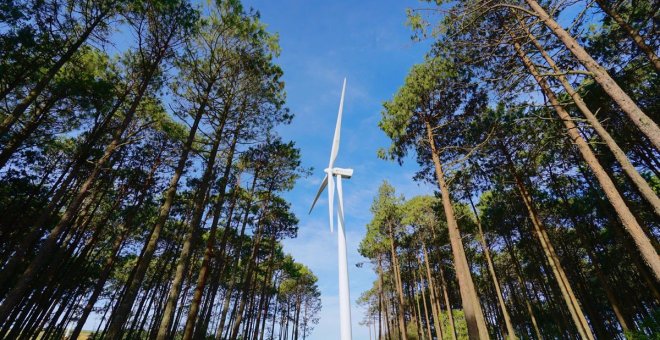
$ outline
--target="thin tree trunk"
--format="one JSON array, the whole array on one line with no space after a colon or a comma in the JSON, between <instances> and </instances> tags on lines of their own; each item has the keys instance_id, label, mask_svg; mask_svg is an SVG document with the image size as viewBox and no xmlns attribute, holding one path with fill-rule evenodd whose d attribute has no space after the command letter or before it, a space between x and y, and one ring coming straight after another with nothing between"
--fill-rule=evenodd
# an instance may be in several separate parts
<instances>
[{"instance_id":1,"label":"thin tree trunk","mask_svg":"<svg viewBox=\"0 0 660 340\"><path fill-rule=\"evenodd\" d=\"M401 339L406 340L407 338L407 329L405 320L404 315L405 304L401 279L400 274L400 269L394 242L394 236L392 228L391 223L388 223L390 243L390 247L392 262L392 271L394 275L395 282L397 291L397 295L399 306L397 314L399 323L399 331Z\"/></svg>"},{"instance_id":2,"label":"thin tree trunk","mask_svg":"<svg viewBox=\"0 0 660 340\"><path fill-rule=\"evenodd\" d=\"M439 300L435 293L435 286L431 272L429 262L428 254L426 246L423 242L422 247L426 272L427 281L429 286L432 314L433 312L434 325L437 337L440 339L443 337L443 332L440 308L439 309L440 304Z\"/></svg>"},{"instance_id":3,"label":"thin tree trunk","mask_svg":"<svg viewBox=\"0 0 660 340\"><path fill-rule=\"evenodd\" d=\"M654 49L646 43L644 38L640 34L640 33L631 26L622 18L620 14L611 8L602 0L595 0L595 1L604 13L611 17L634 42L649 60L657 72L660 72L660 59L655 53Z\"/></svg>"},{"instance_id":4,"label":"thin tree trunk","mask_svg":"<svg viewBox=\"0 0 660 340\"><path fill-rule=\"evenodd\" d=\"M582 338L590 339L594 339L593 335L578 301L568 280L554 248L551 243L544 226L539 218L530 195L517 172L512 162L509 154L504 145L500 143L500 147L506 158L509 169L514 178L522 199L526 207L535 232L560 289L563 298L569 310L570 314L579 333Z\"/></svg>"},{"instance_id":5,"label":"thin tree trunk","mask_svg":"<svg viewBox=\"0 0 660 340\"><path fill-rule=\"evenodd\" d=\"M587 255L593 266L599 283L604 291L612 309L624 332L630 331L630 326L634 324L626 319L622 312L618 299L611 289L611 286L601 269L599 258L597 256L594 252L594 249L597 249L585 231L581 226L575 213L569 204L569 200L565 192L557 181L552 169L548 169L550 174L550 178L554 186L560 197L568 215Z\"/></svg>"},{"instance_id":6,"label":"thin tree trunk","mask_svg":"<svg viewBox=\"0 0 660 340\"><path fill-rule=\"evenodd\" d=\"M112 108L104 120L93 128L88 139L82 145L76 154L68 167L70 169L68 174L63 173L46 196L51 198L48 204L44 209L41 209L39 215L30 226L29 234L18 244L14 248L14 254L5 265L0 272L0 296L4 296L10 287L8 280L19 275L16 271L18 270L20 264L27 261L27 252L35 246L37 242L43 235L42 226L60 210L62 206L65 202L65 198L70 191L76 191L77 184L74 184L81 169L86 162L89 156L93 145L100 137L101 132L104 132L110 122L112 117L120 107L124 100L119 100L117 104Z\"/></svg>"},{"instance_id":7,"label":"thin tree trunk","mask_svg":"<svg viewBox=\"0 0 660 340\"><path fill-rule=\"evenodd\" d=\"M648 183L631 163L624 151L620 148L616 142L600 123L600 122L587 106L580 95L575 90L570 83L567 78L563 75L551 56L545 50L526 25L516 14L519 23L526 33L528 38L534 45L555 73L559 74L557 78L565 89L567 94L569 94L578 108L584 115L587 120L604 142L607 147L612 153L621 166L623 170L628 176L637 188L640 193L653 208L657 216L660 216L660 200ZM602 2L602 0L597 0L597 2Z\"/></svg>"},{"instance_id":8,"label":"thin tree trunk","mask_svg":"<svg viewBox=\"0 0 660 340\"><path fill-rule=\"evenodd\" d=\"M497 277L491 256L488 243L483 232L482 224L472 198L468 193L467 197L468 197L473 213L474 213L478 229L478 240L481 246L485 256L489 272L496 292L496 295L500 309L504 317L507 334L504 337L511 340L517 339L511 320L509 313L505 304L499 281Z\"/></svg>"},{"instance_id":9,"label":"thin tree trunk","mask_svg":"<svg viewBox=\"0 0 660 340\"><path fill-rule=\"evenodd\" d=\"M204 316L196 327L195 330L195 337L199 338L205 335L208 329L213 305L220 285L220 278L227 265L228 260L227 249L227 244L229 239L230 231L233 230L232 225L234 214L234 210L238 199L237 197L239 192L238 181L233 191L231 199L231 204L226 216L227 216L226 226L223 232L223 236L221 242L219 254L217 255L215 273L211 279L212 285L210 292L208 307ZM216 211L216 214L221 214L221 211Z\"/></svg>"},{"instance_id":10,"label":"thin tree trunk","mask_svg":"<svg viewBox=\"0 0 660 340\"><path fill-rule=\"evenodd\" d=\"M246 297L249 291L253 272L257 256L257 251L262 238L261 231L262 226L258 225L262 222L257 222L258 228L254 237L254 242L250 256L248 260L246 271L242 285L243 286L242 291L237 294L241 298L237 300L238 308L236 308L235 321L230 334L230 338L235 339L238 335L242 318L246 303Z\"/></svg>"},{"instance_id":11,"label":"thin tree trunk","mask_svg":"<svg viewBox=\"0 0 660 340\"><path fill-rule=\"evenodd\" d=\"M211 256L214 252L217 229L219 221L220 214L216 213L213 218L200 270L198 275L197 284L193 294L184 332L183 339L188 340L192 339L195 323L199 309L199 306L206 283ZM219 184L219 191L215 208L216 210L220 211L224 204L226 188L233 163L234 154L241 129L240 122L234 133L233 141L227 156L226 165Z\"/></svg>"},{"instance_id":12,"label":"thin tree trunk","mask_svg":"<svg viewBox=\"0 0 660 340\"><path fill-rule=\"evenodd\" d=\"M441 280L441 283L443 294L445 305L447 311L449 324L450 326L450 331L452 339L455 340L457 339L456 327L452 309L449 299L449 293L448 295L447 285L443 269L441 262L438 267Z\"/></svg>"},{"instance_id":13,"label":"thin tree trunk","mask_svg":"<svg viewBox=\"0 0 660 340\"><path fill-rule=\"evenodd\" d=\"M603 89L619 106L629 117L634 124L646 135L656 148L660 151L660 130L657 126L616 83L602 66L598 64L580 44L550 16L536 0L525 0L541 22L547 26L587 70L592 73L594 79Z\"/></svg>"},{"instance_id":14,"label":"thin tree trunk","mask_svg":"<svg viewBox=\"0 0 660 340\"><path fill-rule=\"evenodd\" d=\"M161 205L155 222L147 242L144 247L132 275L127 283L127 287L122 297L119 298L119 302L110 319L108 331L108 337L113 338L118 337L122 326L125 322L147 270L156 249L163 228L166 222L177 191L179 181L185 169L189 154L196 137L196 133L202 116L202 111L198 110L183 147L173 175L169 182L168 187L163 195L164 199Z\"/></svg>"},{"instance_id":15,"label":"thin tree trunk","mask_svg":"<svg viewBox=\"0 0 660 340\"><path fill-rule=\"evenodd\" d=\"M468 332L470 339L489 339L488 329L483 314L469 268L462 242L459 228L455 218L451 200L449 196L449 190L445 181L443 172L438 153L436 149L435 141L430 123L425 121L428 141L430 146L432 158L434 164L436 177L441 192L443 206L448 226L449 235L459 286L466 322L468 326Z\"/></svg>"},{"instance_id":16,"label":"thin tree trunk","mask_svg":"<svg viewBox=\"0 0 660 340\"><path fill-rule=\"evenodd\" d=\"M648 266L652 269L657 280L660 280L660 258L650 240L625 203L623 199L610 178L599 162L589 146L579 133L575 124L567 111L563 108L545 80L540 75L532 62L522 49L519 43L515 41L513 43L518 55L526 67L536 80L542 90L547 96L563 124L565 125L568 135L575 144L592 171L598 180L602 188L618 215L625 228L632 237Z\"/></svg>"},{"instance_id":17,"label":"thin tree trunk","mask_svg":"<svg viewBox=\"0 0 660 340\"><path fill-rule=\"evenodd\" d=\"M529 300L530 296L526 283L522 280L521 268L520 264L515 255L510 243L506 237L505 240L505 244L514 265L514 272L515 272L517 281L521 288L525 302L526 308L528 313L536 336L538 340L542 340L543 338L542 334L539 328L537 320L532 306Z\"/></svg>"},{"instance_id":18,"label":"thin tree trunk","mask_svg":"<svg viewBox=\"0 0 660 340\"><path fill-rule=\"evenodd\" d=\"M123 135L132 121L134 116L151 79L155 73L157 65L161 62L159 57L151 66L138 92L136 97L127 111L121 125L117 128L113 134L113 139L106 148L103 155L95 164L93 169L85 181L78 190L71 202L57 224L52 229L35 257L24 272L19 280L0 306L0 319L5 319L10 310L20 301L20 297L25 293L38 273L46 263L53 252L56 248L58 238L70 221L72 221L97 178L116 150L120 147Z\"/></svg>"},{"instance_id":19,"label":"thin tree trunk","mask_svg":"<svg viewBox=\"0 0 660 340\"><path fill-rule=\"evenodd\" d=\"M146 191L152 184L155 173L161 161L157 160L152 167L148 176L144 184L139 197L130 209L124 222L119 229L119 234L116 238L109 256L107 257L103 271L100 274L94 289L83 310L81 315L78 320L77 324L70 336L71 339L77 339L93 307L101 293L117 259L119 252L128 233L133 225L133 219L136 217L138 210L142 205L146 197Z\"/></svg>"},{"instance_id":20,"label":"thin tree trunk","mask_svg":"<svg viewBox=\"0 0 660 340\"><path fill-rule=\"evenodd\" d=\"M94 21L85 29L81 35L65 52L57 61L54 65L50 67L46 73L22 100L16 105L12 111L0 124L0 136L5 135L18 120L32 103L34 102L63 66L69 61L86 41L96 28L106 17L110 12L110 8L106 8L94 18Z\"/></svg>"},{"instance_id":21,"label":"thin tree trunk","mask_svg":"<svg viewBox=\"0 0 660 340\"><path fill-rule=\"evenodd\" d=\"M207 161L205 170L196 193L193 216L190 223L189 231L178 259L176 270L172 283L158 333L157 339L162 340L167 338L176 306L184 279L184 277L188 271L193 248L199 236L201 224L213 175L216 158L221 138L221 130L214 137L214 142Z\"/></svg>"},{"instance_id":22,"label":"thin tree trunk","mask_svg":"<svg viewBox=\"0 0 660 340\"><path fill-rule=\"evenodd\" d=\"M420 289L422 299L423 303L424 314L428 339L431 340L433 339L431 329L431 323L428 310L427 301L431 302L427 299L425 291L425 288L422 283L422 277L423 275L420 271ZM422 271L421 266L421 262L420 264L420 270L421 272Z\"/></svg>"}]
</instances>

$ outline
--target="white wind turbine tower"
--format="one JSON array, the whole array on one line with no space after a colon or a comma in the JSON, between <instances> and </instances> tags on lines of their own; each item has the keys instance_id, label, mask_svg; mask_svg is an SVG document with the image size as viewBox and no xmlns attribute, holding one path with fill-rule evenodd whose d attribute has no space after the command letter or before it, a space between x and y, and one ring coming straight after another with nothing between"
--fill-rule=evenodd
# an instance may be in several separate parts
<instances>
[{"instance_id":1,"label":"white wind turbine tower","mask_svg":"<svg viewBox=\"0 0 660 340\"><path fill-rule=\"evenodd\" d=\"M338 236L339 299L340 311L340 335L342 340L348 340L352 339L349 282L347 264L347 259L343 203L342 178L350 179L353 173L353 169L347 169L334 167L334 163L338 154L340 137L340 132L344 98L346 83L346 79L344 78L338 114L331 151L329 165L324 171L326 174L323 180L310 209L310 214L323 190L328 186L328 198L330 229L333 232L333 223L334 193L335 189L334 178L336 175L336 189L338 193L338 209L337 213L339 223Z\"/></svg>"}]
</instances>

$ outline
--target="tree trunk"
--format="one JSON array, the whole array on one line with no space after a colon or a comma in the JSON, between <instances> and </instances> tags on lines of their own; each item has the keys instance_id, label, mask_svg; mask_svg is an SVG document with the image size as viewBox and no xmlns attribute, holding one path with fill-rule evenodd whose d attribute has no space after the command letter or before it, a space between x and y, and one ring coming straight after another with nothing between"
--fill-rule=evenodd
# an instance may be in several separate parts
<instances>
[{"instance_id":1,"label":"tree trunk","mask_svg":"<svg viewBox=\"0 0 660 340\"><path fill-rule=\"evenodd\" d=\"M30 285L48 260L50 256L56 248L58 238L65 228L73 219L76 215L80 207L99 175L114 153L121 145L123 135L132 121L143 96L147 89L149 83L156 71L156 67L160 62L160 57L154 61L145 77L137 94L130 107L129 107L121 124L115 131L111 142L105 149L103 156L95 162L93 169L85 181L78 190L57 224L52 229L35 257L24 272L19 280L0 306L0 319L5 319L12 308L19 302L22 295L26 292Z\"/></svg>"},{"instance_id":2,"label":"tree trunk","mask_svg":"<svg viewBox=\"0 0 660 340\"><path fill-rule=\"evenodd\" d=\"M192 339L195 322L199 310L199 306L206 283L211 256L214 252L216 235L220 214L214 214L205 250L201 267L198 275L197 284L194 292L189 311L183 336L183 340L188 340ZM231 170L234 154L241 129L240 122L238 128L236 128L231 146L227 156L226 165L219 184L219 191L215 208L220 211L224 204L226 188Z\"/></svg>"},{"instance_id":3,"label":"tree trunk","mask_svg":"<svg viewBox=\"0 0 660 340\"><path fill-rule=\"evenodd\" d=\"M163 195L164 199L161 205L155 222L147 242L142 251L139 259L126 287L127 287L122 297L119 298L118 304L111 316L107 336L112 339L119 337L123 325L128 317L129 312L144 278L150 262L153 257L155 251L163 228L169 216L169 213L176 194L179 181L185 169L187 160L196 136L196 133L202 116L202 112L198 111L183 147L173 175L169 182L168 187Z\"/></svg>"},{"instance_id":4,"label":"tree trunk","mask_svg":"<svg viewBox=\"0 0 660 340\"><path fill-rule=\"evenodd\" d=\"M528 313L536 336L538 340L542 340L543 338L541 331L540 331L533 307L530 301L530 295L526 284L523 280L521 271L522 271L520 264L518 260L515 255L514 251L507 237L505 237L505 244L514 266L514 271L516 275L516 279L522 291L523 297L526 307Z\"/></svg>"},{"instance_id":5,"label":"tree trunk","mask_svg":"<svg viewBox=\"0 0 660 340\"><path fill-rule=\"evenodd\" d=\"M598 64L579 43L550 16L536 0L525 0L541 22L545 24L573 54L582 65L592 74L595 81L600 84L603 89L620 107L629 117L636 126L646 135L656 148L660 150L660 130L657 126L616 83L602 66Z\"/></svg>"},{"instance_id":6,"label":"tree trunk","mask_svg":"<svg viewBox=\"0 0 660 340\"><path fill-rule=\"evenodd\" d=\"M392 262L392 273L393 271L396 287L399 306L397 315L399 324L399 331L401 339L406 340L407 338L407 329L405 320L404 315L405 304L399 266L395 247L394 242L394 237L392 229L391 223L388 223L390 243L390 247Z\"/></svg>"},{"instance_id":7,"label":"tree trunk","mask_svg":"<svg viewBox=\"0 0 660 340\"><path fill-rule=\"evenodd\" d=\"M653 208L657 216L660 216L660 200L648 183L631 163L624 151L620 148L616 142L600 123L600 122L587 106L580 95L574 89L568 80L561 72L552 58L545 50L526 25L516 14L518 21L527 34L528 39L532 42L555 73L559 74L557 78L565 89L566 93L570 95L578 109L582 112L589 123L605 143L607 147L612 153L621 166L623 170L628 176L637 188L640 193ZM597 0L597 2L602 2L602 0Z\"/></svg>"},{"instance_id":8,"label":"tree trunk","mask_svg":"<svg viewBox=\"0 0 660 340\"><path fill-rule=\"evenodd\" d=\"M71 45L57 61L54 65L50 67L46 73L22 100L16 105L12 111L0 124L0 136L5 135L18 120L32 103L36 100L41 93L65 64L69 61L97 27L106 17L110 13L110 9L106 7L83 32L79 38Z\"/></svg>"},{"instance_id":9,"label":"tree trunk","mask_svg":"<svg viewBox=\"0 0 660 340\"><path fill-rule=\"evenodd\" d=\"M443 335L442 321L441 317L440 304L439 300L435 293L435 286L431 272L426 244L422 243L422 248L426 273L427 280L429 287L431 303L431 307L433 316L436 335L438 339L442 339Z\"/></svg>"},{"instance_id":10,"label":"tree trunk","mask_svg":"<svg viewBox=\"0 0 660 340\"><path fill-rule=\"evenodd\" d=\"M425 289L422 283L422 278L423 274L420 272L420 282L419 280L420 287L419 287L421 294L424 312L424 316L426 325L426 329L427 335L429 340L433 340L431 329L431 323L429 314L428 310L427 301L429 301L426 296ZM419 262L420 266L419 270L422 271L421 267L421 263L420 264Z\"/></svg>"},{"instance_id":11,"label":"tree trunk","mask_svg":"<svg viewBox=\"0 0 660 340\"><path fill-rule=\"evenodd\" d=\"M426 120L426 126L427 136L435 169L436 178L441 192L443 206L446 217L451 246L454 259L461 298L470 339L489 339L488 329L484 318L469 268L462 242L459 228L455 218L448 187L444 179L444 175L436 147L431 124Z\"/></svg>"},{"instance_id":12,"label":"tree trunk","mask_svg":"<svg viewBox=\"0 0 660 340\"><path fill-rule=\"evenodd\" d=\"M610 284L602 271L599 258L593 251L597 249L591 240L586 230L581 226L575 213L571 208L569 199L561 186L557 182L555 175L552 171L552 169L548 169L550 176L552 182L561 199L563 204L583 247L586 251L588 257L594 268L598 281L603 289L615 315L620 324L623 331L627 332L634 323L627 319L622 312L619 301L614 293Z\"/></svg>"},{"instance_id":13,"label":"tree trunk","mask_svg":"<svg viewBox=\"0 0 660 340\"><path fill-rule=\"evenodd\" d=\"M504 145L500 143L500 147L503 153L506 158L509 169L514 178L522 199L526 207L535 232L560 289L562 295L579 333L582 338L590 339L594 339L593 335L578 301L568 280L562 266L551 242L534 206L531 196L523 183L514 166L509 154Z\"/></svg>"},{"instance_id":14,"label":"tree trunk","mask_svg":"<svg viewBox=\"0 0 660 340\"><path fill-rule=\"evenodd\" d=\"M563 123L571 140L575 143L582 156L598 180L602 188L618 215L625 228L632 237L648 266L652 269L657 280L660 280L660 258L657 253L650 240L627 206L614 184L599 162L589 146L579 133L575 124L567 111L563 108L545 80L541 77L533 63L525 53L519 43L514 41L513 43L518 55L526 67L536 80L542 90L547 96L559 117Z\"/></svg>"},{"instance_id":15,"label":"tree trunk","mask_svg":"<svg viewBox=\"0 0 660 340\"><path fill-rule=\"evenodd\" d=\"M451 334L452 340L457 340L456 326L454 320L452 308L449 300L449 296L447 288L447 284L445 278L444 272L442 268L442 264L440 262L438 266L441 281L442 291L446 309L447 311L450 328L450 332ZM439 295L439 292L436 293Z\"/></svg>"},{"instance_id":16,"label":"tree trunk","mask_svg":"<svg viewBox=\"0 0 660 340\"><path fill-rule=\"evenodd\" d=\"M222 125L219 131L215 134L213 144L205 168L194 202L194 209L188 233L178 260L176 270L168 296L165 308L157 336L157 340L162 340L167 338L176 306L186 273L187 273L194 247L199 237L201 224L205 209L209 190L214 171L215 161L218 151L221 138Z\"/></svg>"},{"instance_id":17,"label":"tree trunk","mask_svg":"<svg viewBox=\"0 0 660 340\"><path fill-rule=\"evenodd\" d=\"M504 318L507 333L504 337L511 340L517 339L511 320L511 319L504 301L503 295L500 288L500 284L496 274L493 262L491 256L488 243L484 235L480 219L472 198L468 193L467 197L468 197L472 210L474 214L478 229L478 240L481 246L485 256L489 273L491 277L496 293L497 300Z\"/></svg>"},{"instance_id":18,"label":"tree trunk","mask_svg":"<svg viewBox=\"0 0 660 340\"><path fill-rule=\"evenodd\" d=\"M140 196L129 210L128 214L124 222L119 228L119 234L116 238L109 256L106 259L103 271L100 274L93 291L81 313L75 328L70 335L70 339L77 339L82 329L105 285L105 284L111 273L115 262L118 256L125 239L133 225L133 219L136 217L138 210L142 205L146 197L148 188L152 185L154 176L161 162L158 159L151 168L150 172L141 190Z\"/></svg>"},{"instance_id":19,"label":"tree trunk","mask_svg":"<svg viewBox=\"0 0 660 340\"><path fill-rule=\"evenodd\" d=\"M262 222L260 220L257 224L257 230L254 236L254 243L251 252L250 257L247 262L247 266L242 285L243 287L238 296L242 299L237 300L238 308L236 308L235 321L230 334L230 338L237 339L240 328L240 325L245 307L247 294L249 293L250 285L254 268L256 266L257 252L262 239L261 230L262 226L258 225Z\"/></svg>"},{"instance_id":20,"label":"tree trunk","mask_svg":"<svg viewBox=\"0 0 660 340\"><path fill-rule=\"evenodd\" d=\"M639 48L647 57L657 72L660 72L660 59L655 53L652 47L646 44L645 40L640 34L640 33L631 26L624 20L619 13L612 9L608 7L606 3L602 0L594 0L605 14L606 14L616 21L616 22L621 28L634 42Z\"/></svg>"}]
</instances>

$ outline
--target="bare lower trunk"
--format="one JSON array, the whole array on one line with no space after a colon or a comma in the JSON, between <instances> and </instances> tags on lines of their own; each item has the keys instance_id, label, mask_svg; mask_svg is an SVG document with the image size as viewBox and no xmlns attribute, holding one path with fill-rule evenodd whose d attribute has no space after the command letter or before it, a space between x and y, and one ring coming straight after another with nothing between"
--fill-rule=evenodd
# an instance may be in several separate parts
<instances>
[{"instance_id":1,"label":"bare lower trunk","mask_svg":"<svg viewBox=\"0 0 660 340\"><path fill-rule=\"evenodd\" d=\"M108 163L117 149L121 146L123 135L131 123L142 98L146 91L149 81L155 72L155 68L158 62L151 68L131 105L127 110L126 114L120 125L114 132L111 141L104 151L103 155L95 163L93 169L77 191L63 214L57 224L53 227L40 248L37 254L28 266L15 286L7 295L0 307L0 319L5 319L12 308L16 306L22 297L27 291L31 284L57 247L57 240L61 234L78 213L79 209L88 195L97 178Z\"/></svg>"},{"instance_id":2,"label":"bare lower trunk","mask_svg":"<svg viewBox=\"0 0 660 340\"><path fill-rule=\"evenodd\" d=\"M399 331L401 339L406 340L407 338L407 329L405 320L404 316L405 304L403 293L402 283L400 275L400 267L399 267L394 238L391 223L387 226L389 227L390 247L392 262L392 271L394 274L395 284L397 292L398 303L397 314L399 325Z\"/></svg>"},{"instance_id":3,"label":"bare lower trunk","mask_svg":"<svg viewBox=\"0 0 660 340\"><path fill-rule=\"evenodd\" d=\"M523 297L526 307L528 313L536 336L538 340L542 340L543 337L539 328L535 313L530 301L530 295L526 283L523 281L521 271L520 264L516 257L512 247L511 246L508 238L505 238L505 244L514 265L514 272L515 272L517 281L522 291Z\"/></svg>"},{"instance_id":4,"label":"bare lower trunk","mask_svg":"<svg viewBox=\"0 0 660 340\"><path fill-rule=\"evenodd\" d=\"M447 185L444 178L444 174L436 148L432 128L428 120L426 123L427 136L435 169L436 176L441 193L443 206L447 221L450 240L459 286L466 322L468 326L468 332L470 339L489 339L488 331L485 320L474 285L461 239L460 231L456 221Z\"/></svg>"},{"instance_id":5,"label":"bare lower trunk","mask_svg":"<svg viewBox=\"0 0 660 340\"><path fill-rule=\"evenodd\" d=\"M185 276L187 274L192 255L194 251L193 247L197 241L200 233L200 228L206 205L209 190L214 171L215 161L218 151L221 138L221 131L215 134L212 149L209 154L204 173L200 182L194 202L194 209L188 233L178 260L176 270L168 296L165 308L158 332L157 339L162 340L168 337L170 328L176 307L176 303L179 297Z\"/></svg>"},{"instance_id":6,"label":"bare lower trunk","mask_svg":"<svg viewBox=\"0 0 660 340\"><path fill-rule=\"evenodd\" d=\"M439 308L440 304L438 298L435 293L435 283L434 283L430 268L427 249L424 243L422 247L427 280L429 287L431 303L431 307L434 320L433 320L437 338L442 338L443 334L442 323L440 316L440 310Z\"/></svg>"},{"instance_id":7,"label":"bare lower trunk","mask_svg":"<svg viewBox=\"0 0 660 340\"><path fill-rule=\"evenodd\" d=\"M504 317L507 334L504 337L511 340L517 339L507 308L505 304L499 281L496 274L489 247L483 231L480 218L470 195L468 194L468 198L475 217L478 229L478 240L481 246L485 256L489 273L495 289L499 307Z\"/></svg>"},{"instance_id":8,"label":"bare lower trunk","mask_svg":"<svg viewBox=\"0 0 660 340\"><path fill-rule=\"evenodd\" d=\"M457 338L456 327L452 309L449 299L449 296L447 288L447 284L445 278L444 272L442 268L442 264L439 264L439 270L441 281L442 291L449 322L452 340L456 340Z\"/></svg>"},{"instance_id":9,"label":"bare lower trunk","mask_svg":"<svg viewBox=\"0 0 660 340\"><path fill-rule=\"evenodd\" d=\"M224 204L226 187L233 162L234 153L239 136L240 131L240 127L237 127L232 144L228 153L226 164L219 186L219 191L215 208L219 213L214 215L205 250L201 267L198 275L197 284L194 292L189 311L183 336L183 340L188 340L192 339L195 322L199 310L199 306L206 283L211 257L214 252L217 229L220 215L220 211Z\"/></svg>"},{"instance_id":10,"label":"bare lower trunk","mask_svg":"<svg viewBox=\"0 0 660 340\"><path fill-rule=\"evenodd\" d=\"M149 237L142 251L139 259L127 283L125 292L119 299L117 306L113 312L108 325L108 338L114 338L119 337L122 327L126 320L146 273L157 246L163 228L168 218L177 190L179 181L185 169L189 154L196 137L196 133L201 119L201 114L198 114L195 118L183 147L174 172L166 190L163 194L164 198L159 210L157 217Z\"/></svg>"},{"instance_id":11,"label":"bare lower trunk","mask_svg":"<svg viewBox=\"0 0 660 340\"><path fill-rule=\"evenodd\" d=\"M510 171L514 178L522 199L527 210L535 232L550 267L575 325L581 337L585 339L593 340L594 337L585 316L579 303L568 280L554 248L548 236L544 226L539 217L530 195L522 180L515 169L508 152L502 143L500 146L507 160Z\"/></svg>"}]
</instances>

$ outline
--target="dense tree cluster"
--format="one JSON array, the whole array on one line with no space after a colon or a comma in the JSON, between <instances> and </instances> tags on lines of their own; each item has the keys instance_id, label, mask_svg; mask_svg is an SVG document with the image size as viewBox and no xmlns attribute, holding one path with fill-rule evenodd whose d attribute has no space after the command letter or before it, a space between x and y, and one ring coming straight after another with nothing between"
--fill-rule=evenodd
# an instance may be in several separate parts
<instances>
[{"instance_id":1,"label":"dense tree cluster","mask_svg":"<svg viewBox=\"0 0 660 340\"><path fill-rule=\"evenodd\" d=\"M320 295L313 272L283 252L281 240L296 237L298 221L281 195L309 171L300 166L300 150L277 135L275 128L293 119L286 106L282 71L273 61L279 50L277 37L267 32L257 12L244 9L238 0L195 3L186 0L11 0L0 3L0 338L77 339L86 323L93 325L94 338L217 338L271 339L306 338L318 321Z\"/></svg>"},{"instance_id":2,"label":"dense tree cluster","mask_svg":"<svg viewBox=\"0 0 660 340\"><path fill-rule=\"evenodd\" d=\"M361 244L361 253L370 260L378 278L371 289L360 296L368 311L364 321L379 339L532 338L632 339L655 338L660 332L660 259L658 255L660 228L660 130L657 124L660 100L658 50L658 3L653 1L597 1L475 0L471 1L435 1L431 7L411 10L408 18L418 37L435 40L424 62L413 67L399 91L384 106L380 126L392 141L391 147L380 151L381 157L403 162L412 153L420 166L416 179L438 185L437 197L415 197L407 201L385 182L372 205L373 219Z\"/></svg>"}]
</instances>

